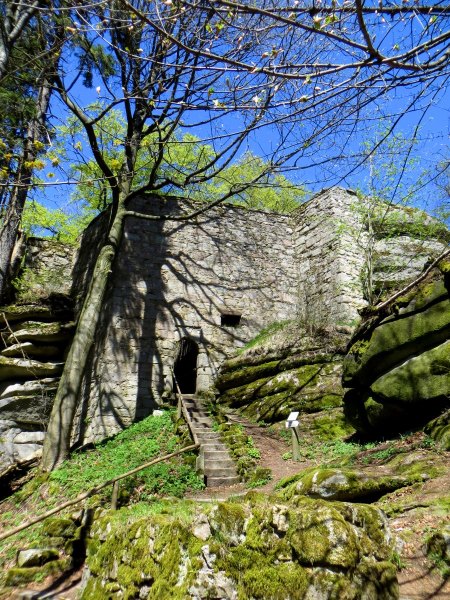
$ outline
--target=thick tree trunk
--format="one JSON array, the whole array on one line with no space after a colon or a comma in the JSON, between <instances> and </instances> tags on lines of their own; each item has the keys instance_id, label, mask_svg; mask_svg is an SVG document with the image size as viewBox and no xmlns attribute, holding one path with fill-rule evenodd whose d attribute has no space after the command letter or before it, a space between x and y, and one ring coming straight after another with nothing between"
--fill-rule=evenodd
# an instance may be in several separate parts
<instances>
[{"instance_id":1,"label":"thick tree trunk","mask_svg":"<svg viewBox=\"0 0 450 600\"><path fill-rule=\"evenodd\" d=\"M0 301L4 302L8 279L9 271L12 254L17 237L25 204L32 181L33 167L31 166L38 154L35 144L40 138L45 125L46 115L50 100L51 92L50 82L45 78L39 91L36 103L36 114L29 125L21 162L16 180L7 207L3 216L3 221L0 230Z\"/></svg>"},{"instance_id":2,"label":"thick tree trunk","mask_svg":"<svg viewBox=\"0 0 450 600\"><path fill-rule=\"evenodd\" d=\"M124 197L118 200L118 205L112 221L107 239L97 259L88 291L80 315L74 338L71 346L53 405L43 449L42 470L49 471L55 469L69 454L72 428L81 389L82 380L90 350L93 343L108 282L109 277L122 235L125 215Z\"/></svg>"}]
</instances>

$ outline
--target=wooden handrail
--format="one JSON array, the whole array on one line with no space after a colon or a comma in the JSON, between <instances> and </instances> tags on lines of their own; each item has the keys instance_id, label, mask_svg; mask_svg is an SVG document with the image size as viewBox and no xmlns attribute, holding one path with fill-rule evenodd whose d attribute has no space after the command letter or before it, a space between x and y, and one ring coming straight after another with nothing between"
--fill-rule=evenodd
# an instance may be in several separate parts
<instances>
[{"instance_id":1,"label":"wooden handrail","mask_svg":"<svg viewBox=\"0 0 450 600\"><path fill-rule=\"evenodd\" d=\"M111 479L81 494L74 499L66 502L30 521L18 527L0 535L0 541L4 540L29 527L42 521L66 508L74 505L84 500L97 493L102 489L110 485L114 485L119 481L144 469L155 464L176 456L182 453L197 449L200 446L197 444L193 444L170 454L163 456L141 465L117 477Z\"/></svg>"},{"instance_id":2,"label":"wooden handrail","mask_svg":"<svg viewBox=\"0 0 450 600\"><path fill-rule=\"evenodd\" d=\"M183 395L180 389L173 369L172 368L173 379L175 383L176 388L175 393L177 400L177 418L181 418L181 414L182 414L187 423L192 436L193 440L196 445L200 445L198 438L195 431L188 411L184 403Z\"/></svg>"}]
</instances>

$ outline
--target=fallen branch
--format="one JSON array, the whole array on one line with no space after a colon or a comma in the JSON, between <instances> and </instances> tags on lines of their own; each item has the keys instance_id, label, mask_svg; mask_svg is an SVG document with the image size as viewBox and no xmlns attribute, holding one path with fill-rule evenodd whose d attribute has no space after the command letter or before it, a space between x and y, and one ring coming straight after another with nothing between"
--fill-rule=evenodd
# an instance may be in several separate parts
<instances>
[{"instance_id":1,"label":"fallen branch","mask_svg":"<svg viewBox=\"0 0 450 600\"><path fill-rule=\"evenodd\" d=\"M81 494L74 499L66 502L56 507L34 519L25 523L18 527L0 535L0 541L12 536L35 524L40 522L64 509L74 505L94 495L104 488L115 483L148 467L181 454L198 448L198 443L184 448L175 452L153 460L129 471L115 478L109 480Z\"/></svg>"}]
</instances>

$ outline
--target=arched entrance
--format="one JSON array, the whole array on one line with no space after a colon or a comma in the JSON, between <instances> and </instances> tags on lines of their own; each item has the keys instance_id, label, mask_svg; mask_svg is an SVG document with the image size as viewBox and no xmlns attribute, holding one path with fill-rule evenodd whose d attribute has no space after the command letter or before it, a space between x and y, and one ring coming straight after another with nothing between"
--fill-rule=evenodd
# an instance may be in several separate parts
<instances>
[{"instance_id":1,"label":"arched entrance","mask_svg":"<svg viewBox=\"0 0 450 600\"><path fill-rule=\"evenodd\" d=\"M181 339L178 353L174 365L174 374L180 390L184 394L194 394L196 391L197 369L197 359L199 351L197 343L191 339L185 337ZM174 389L176 389L175 382L174 383Z\"/></svg>"}]
</instances>

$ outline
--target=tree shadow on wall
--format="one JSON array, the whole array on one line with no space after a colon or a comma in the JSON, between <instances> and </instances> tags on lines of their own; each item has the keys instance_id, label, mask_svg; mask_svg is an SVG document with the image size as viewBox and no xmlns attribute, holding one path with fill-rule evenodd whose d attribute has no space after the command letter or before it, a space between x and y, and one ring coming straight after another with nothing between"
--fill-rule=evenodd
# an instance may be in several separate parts
<instances>
[{"instance_id":1,"label":"tree shadow on wall","mask_svg":"<svg viewBox=\"0 0 450 600\"><path fill-rule=\"evenodd\" d=\"M123 238L113 271L84 382L83 401L78 417L78 440L95 431L109 435L150 414L159 404L164 391L169 392L172 384L170 370L175 360L179 341L184 337L192 338L199 346L203 361L212 365L213 370L233 349L243 345L268 321L276 319L278 295L274 293L274 284L291 280L293 275L277 264L277 274L259 269L257 265L266 265L271 258L272 242L261 243L260 231L242 233L239 228L227 227L223 211L216 211L192 222L146 221L131 217L127 219ZM180 202L174 199L152 198L150 207L153 215L180 211ZM241 327L221 327L220 317L224 310L231 308L243 315ZM137 200L137 211L145 208L143 200Z\"/></svg>"}]
</instances>

